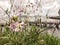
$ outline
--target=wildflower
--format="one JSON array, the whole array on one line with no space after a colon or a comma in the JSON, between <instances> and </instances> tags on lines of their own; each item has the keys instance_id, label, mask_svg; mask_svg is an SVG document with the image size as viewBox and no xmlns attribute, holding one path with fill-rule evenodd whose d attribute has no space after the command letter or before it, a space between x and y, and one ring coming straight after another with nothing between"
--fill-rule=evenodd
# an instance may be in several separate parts
<instances>
[{"instance_id":1,"label":"wildflower","mask_svg":"<svg viewBox=\"0 0 60 45\"><path fill-rule=\"evenodd\" d=\"M20 28L20 24L16 19L15 21L13 17L12 22L10 25L10 29L13 31L20 31L19 26Z\"/></svg>"},{"instance_id":2,"label":"wildflower","mask_svg":"<svg viewBox=\"0 0 60 45\"><path fill-rule=\"evenodd\" d=\"M14 22L10 24L11 29L15 29L16 28L18 23L16 22Z\"/></svg>"},{"instance_id":3,"label":"wildflower","mask_svg":"<svg viewBox=\"0 0 60 45\"><path fill-rule=\"evenodd\" d=\"M16 32L17 31L21 31L24 27L24 22L22 21L21 23L17 22L14 22L10 24L10 29Z\"/></svg>"},{"instance_id":4,"label":"wildflower","mask_svg":"<svg viewBox=\"0 0 60 45\"><path fill-rule=\"evenodd\" d=\"M16 15L12 17L11 21L15 22L16 21L18 20L18 15L17 17Z\"/></svg>"},{"instance_id":5,"label":"wildflower","mask_svg":"<svg viewBox=\"0 0 60 45\"><path fill-rule=\"evenodd\" d=\"M24 29L25 24L24 24L23 20L20 24L21 31L23 29Z\"/></svg>"},{"instance_id":6,"label":"wildflower","mask_svg":"<svg viewBox=\"0 0 60 45\"><path fill-rule=\"evenodd\" d=\"M16 32L17 31L21 31L24 27L24 22L23 21L19 23L17 20L19 18L16 16L15 15L12 19L12 23L10 25L10 29Z\"/></svg>"}]
</instances>

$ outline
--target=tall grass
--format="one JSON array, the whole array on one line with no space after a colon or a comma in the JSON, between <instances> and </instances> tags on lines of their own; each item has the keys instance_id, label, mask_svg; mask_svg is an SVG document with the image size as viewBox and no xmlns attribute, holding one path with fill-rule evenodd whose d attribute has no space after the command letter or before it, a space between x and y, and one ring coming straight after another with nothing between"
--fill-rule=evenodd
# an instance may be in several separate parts
<instances>
[{"instance_id":1,"label":"tall grass","mask_svg":"<svg viewBox=\"0 0 60 45\"><path fill-rule=\"evenodd\" d=\"M38 30L36 26L31 26L29 31L28 29L26 30L21 31L23 32L17 32L9 31L11 30L7 27L6 27L4 32L2 32L0 31L1 32L0 35L0 45L60 45L60 39L57 39L59 38L52 36L54 35L49 35L48 33L44 33L43 31L43 33Z\"/></svg>"}]
</instances>

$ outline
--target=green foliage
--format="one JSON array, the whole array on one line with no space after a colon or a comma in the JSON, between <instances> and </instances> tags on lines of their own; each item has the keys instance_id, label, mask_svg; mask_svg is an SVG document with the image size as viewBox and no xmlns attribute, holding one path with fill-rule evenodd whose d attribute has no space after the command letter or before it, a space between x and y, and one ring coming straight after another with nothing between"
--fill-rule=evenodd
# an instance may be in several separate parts
<instances>
[{"instance_id":1,"label":"green foliage","mask_svg":"<svg viewBox=\"0 0 60 45\"><path fill-rule=\"evenodd\" d=\"M60 39L59 39L56 37L50 35L46 33L42 33L40 32L39 34L39 31L36 26L32 26L31 25L30 30L24 30L21 32L14 32L12 31L7 27L6 26L5 31L0 34L0 45L59 45L60 43Z\"/></svg>"}]
</instances>

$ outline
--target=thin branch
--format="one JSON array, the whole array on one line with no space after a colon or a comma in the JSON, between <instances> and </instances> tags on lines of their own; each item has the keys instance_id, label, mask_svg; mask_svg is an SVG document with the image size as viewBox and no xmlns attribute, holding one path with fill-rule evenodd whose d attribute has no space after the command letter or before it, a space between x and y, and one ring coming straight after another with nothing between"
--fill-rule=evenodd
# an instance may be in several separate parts
<instances>
[{"instance_id":1,"label":"thin branch","mask_svg":"<svg viewBox=\"0 0 60 45\"><path fill-rule=\"evenodd\" d=\"M4 16L5 14L8 15L9 21L10 23L10 15L13 5L12 0L10 0L11 6L10 11L9 13L7 8L7 10L5 10L1 7L0 7L4 12L5 13ZM7 11L7 12L6 13L6 11ZM6 20L5 19L5 21L6 21Z\"/></svg>"},{"instance_id":2,"label":"thin branch","mask_svg":"<svg viewBox=\"0 0 60 45\"><path fill-rule=\"evenodd\" d=\"M50 10L49 8L46 14L47 16Z\"/></svg>"},{"instance_id":3,"label":"thin branch","mask_svg":"<svg viewBox=\"0 0 60 45\"><path fill-rule=\"evenodd\" d=\"M14 4L14 0L12 4L12 0L10 0L11 5L10 12L12 9Z\"/></svg>"}]
</instances>

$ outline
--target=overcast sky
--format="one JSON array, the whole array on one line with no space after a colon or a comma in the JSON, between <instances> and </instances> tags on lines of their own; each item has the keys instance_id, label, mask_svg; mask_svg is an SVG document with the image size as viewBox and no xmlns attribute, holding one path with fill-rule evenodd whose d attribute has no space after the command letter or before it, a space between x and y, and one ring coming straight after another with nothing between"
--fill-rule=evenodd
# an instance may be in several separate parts
<instances>
[{"instance_id":1,"label":"overcast sky","mask_svg":"<svg viewBox=\"0 0 60 45\"><path fill-rule=\"evenodd\" d=\"M60 0L41 0L42 9L43 13L42 14L43 16L46 15L47 11L49 10L49 11L48 15L51 16L58 16L58 11L60 8ZM8 8L10 8L10 2L7 0L0 0L0 7L4 8L6 10ZM8 15L5 15L1 12L3 12L0 8L0 18L2 18L7 20L6 16ZM26 1L27 2L29 0L18 0L20 1L16 0L16 3L14 3L19 5L18 2L21 1ZM30 0L30 2L34 4L36 1L41 1L39 0ZM4 21L0 19L1 22L0 23Z\"/></svg>"},{"instance_id":2,"label":"overcast sky","mask_svg":"<svg viewBox=\"0 0 60 45\"><path fill-rule=\"evenodd\" d=\"M44 16L47 12L49 8L50 10L48 15L51 16L49 15L53 16L57 16L58 15L58 11L60 8L60 0L41 0L41 5L42 5L43 14ZM5 0L0 0L0 6L4 8L5 9L9 8L10 6L10 5L9 1ZM30 2L34 3L36 0L30 0ZM28 0L23 0L26 1ZM40 1L40 0L37 0L39 1Z\"/></svg>"}]
</instances>

